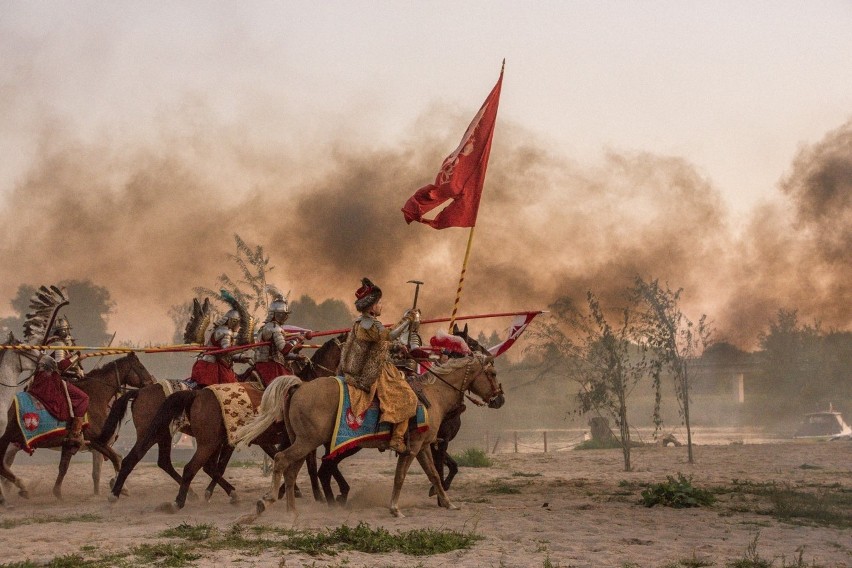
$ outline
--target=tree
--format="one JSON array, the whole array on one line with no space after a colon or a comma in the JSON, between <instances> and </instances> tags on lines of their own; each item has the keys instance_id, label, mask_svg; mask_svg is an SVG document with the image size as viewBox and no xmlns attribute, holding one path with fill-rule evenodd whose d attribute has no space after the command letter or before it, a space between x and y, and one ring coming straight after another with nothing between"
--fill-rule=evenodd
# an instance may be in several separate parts
<instances>
[{"instance_id":1,"label":"tree","mask_svg":"<svg viewBox=\"0 0 852 568\"><path fill-rule=\"evenodd\" d=\"M642 345L646 352L650 354L649 369L658 393L664 371L669 371L673 375L680 414L687 431L688 461L694 464L689 405L689 399L691 368L695 360L708 345L712 331L707 321L706 314L701 316L697 326L684 315L679 306L680 296L683 290L672 291L668 285L661 286L657 279L647 282L637 275L630 293L637 304L646 308L640 309L636 327L637 336L642 338Z\"/></svg>"},{"instance_id":2,"label":"tree","mask_svg":"<svg viewBox=\"0 0 852 568\"><path fill-rule=\"evenodd\" d=\"M319 304L308 295L303 295L297 300L292 302L290 306L292 313L289 323L314 330L324 330L348 328L351 324L354 317L343 301L328 299Z\"/></svg>"},{"instance_id":3,"label":"tree","mask_svg":"<svg viewBox=\"0 0 852 568\"><path fill-rule=\"evenodd\" d=\"M540 324L530 331L533 342L532 349L540 353L551 366L555 360L560 368L568 369L572 378L580 385L577 395L580 413L584 414L592 411L610 416L619 428L619 440L623 453L625 471L631 471L631 443L628 416L628 397L645 373L645 363L631 336L633 331L634 307L630 304L617 310L618 316L611 324L598 300L590 290L587 297L588 310L584 312L577 308L569 298L562 298L550 306L553 316L549 322Z\"/></svg>"},{"instance_id":4,"label":"tree","mask_svg":"<svg viewBox=\"0 0 852 568\"><path fill-rule=\"evenodd\" d=\"M242 278L234 279L225 272L218 277L218 288L227 290L253 313L256 321L262 321L269 303L269 298L266 291L267 283L267 274L275 268L269 265L270 258L265 252L262 246L250 247L238 234L234 234L236 249L236 254L228 254L228 258L235 262ZM172 305L169 310L169 314L175 325L174 337L177 343L183 342L184 329L191 313L191 301L183 304ZM205 287L197 287L192 290L199 296L205 296L221 302L220 291Z\"/></svg>"}]
</instances>

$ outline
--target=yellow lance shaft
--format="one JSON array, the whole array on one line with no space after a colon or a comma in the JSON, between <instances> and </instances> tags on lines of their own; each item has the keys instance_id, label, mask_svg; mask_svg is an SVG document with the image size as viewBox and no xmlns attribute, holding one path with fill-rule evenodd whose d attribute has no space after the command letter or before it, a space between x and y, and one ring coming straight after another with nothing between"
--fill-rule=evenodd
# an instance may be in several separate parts
<instances>
[{"instance_id":1,"label":"yellow lance shaft","mask_svg":"<svg viewBox=\"0 0 852 568\"><path fill-rule=\"evenodd\" d=\"M465 274L471 250L473 236L475 227L471 226L470 230L466 250L455 299L449 325L449 332L452 333L455 322L463 286Z\"/></svg>"}]
</instances>

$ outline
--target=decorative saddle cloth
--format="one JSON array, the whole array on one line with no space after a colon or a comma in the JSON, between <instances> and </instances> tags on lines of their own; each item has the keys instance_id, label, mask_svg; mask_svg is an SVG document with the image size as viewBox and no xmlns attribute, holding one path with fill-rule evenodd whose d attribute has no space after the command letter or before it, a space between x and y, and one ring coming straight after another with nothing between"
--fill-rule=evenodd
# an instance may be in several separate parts
<instances>
[{"instance_id":1,"label":"decorative saddle cloth","mask_svg":"<svg viewBox=\"0 0 852 568\"><path fill-rule=\"evenodd\" d=\"M330 459L362 442L370 440L390 440L391 434L391 424L379 422L380 410L377 398L360 417L355 416L351 408L349 393L344 377L336 376L339 387L339 403L332 441L329 451L322 459ZM422 432L428 430L428 413L422 404L418 403L415 417L416 421L416 432Z\"/></svg>"},{"instance_id":2,"label":"decorative saddle cloth","mask_svg":"<svg viewBox=\"0 0 852 568\"><path fill-rule=\"evenodd\" d=\"M22 449L31 455L37 445L58 437L65 436L68 430L66 422L58 420L49 413L38 399L26 392L19 392L13 401L19 426L24 438L24 445ZM84 429L89 426L88 413L84 418Z\"/></svg>"},{"instance_id":3,"label":"decorative saddle cloth","mask_svg":"<svg viewBox=\"0 0 852 568\"><path fill-rule=\"evenodd\" d=\"M227 383L205 387L214 393L220 405L229 443L232 447L236 442L235 432L253 420L257 413L257 409L247 393L247 389L257 389L249 383Z\"/></svg>"}]
</instances>

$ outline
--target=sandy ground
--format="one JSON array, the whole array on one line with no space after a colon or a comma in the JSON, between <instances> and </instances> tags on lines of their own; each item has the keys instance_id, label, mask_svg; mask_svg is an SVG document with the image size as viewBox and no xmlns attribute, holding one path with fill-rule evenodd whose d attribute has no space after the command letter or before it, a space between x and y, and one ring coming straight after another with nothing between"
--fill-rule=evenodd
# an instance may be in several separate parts
<instances>
[{"instance_id":1,"label":"sandy ground","mask_svg":"<svg viewBox=\"0 0 852 568\"><path fill-rule=\"evenodd\" d=\"M807 566L852 567L852 529L786 523L755 511L767 507L752 496L726 496L713 506L694 509L647 508L638 503L642 482L661 482L678 471L691 476L696 487L729 485L734 481L770 482L852 492L852 442L791 443L695 447L695 465L688 465L686 448L638 448L633 451L634 472L624 473L620 450L495 455L492 468L462 468L450 493L460 511L441 510L427 494L428 481L415 462L402 495L404 519L393 519L387 510L395 460L376 451L363 452L342 465L353 487L348 507L331 509L307 499L298 500L298 516L286 511L281 501L262 516L257 524L312 529L364 522L394 531L420 528L472 530L485 537L470 549L426 557L350 552L320 557L270 550L258 554L211 552L193 563L197 566L462 566L661 567L695 557L721 566L743 557L756 537L759 557L774 561L774 566L793 565L801 550ZM25 561L44 563L57 556L79 553L90 556L125 551L141 543L171 542L157 533L183 523L210 523L225 531L241 516L252 511L254 501L266 491L269 482L257 466L229 468L228 477L238 488L242 501L232 506L220 490L209 503L192 501L176 515L157 511L157 506L174 499L177 486L152 464L142 464L127 482L130 494L111 506L104 496L92 495L89 457L75 461L66 480L64 502L57 502L50 492L55 471L52 465L35 465L23 458L15 469L27 482L32 495L27 501L6 489L10 507L0 510L0 564ZM490 492L498 483L518 488L516 495ZM193 485L200 494L208 479L202 473ZM69 517L82 520L62 523L57 520Z\"/></svg>"}]
</instances>

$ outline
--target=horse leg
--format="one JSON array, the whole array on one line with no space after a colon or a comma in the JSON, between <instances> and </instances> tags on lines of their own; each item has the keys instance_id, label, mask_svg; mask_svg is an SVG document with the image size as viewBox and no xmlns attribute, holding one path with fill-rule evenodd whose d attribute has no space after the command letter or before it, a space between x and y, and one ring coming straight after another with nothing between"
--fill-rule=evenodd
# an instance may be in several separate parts
<instances>
[{"instance_id":1,"label":"horse leg","mask_svg":"<svg viewBox=\"0 0 852 568\"><path fill-rule=\"evenodd\" d=\"M437 492L439 506L457 511L458 507L451 503L442 485L441 479L434 465L432 457L431 448L425 445L417 454L416 458Z\"/></svg>"},{"instance_id":2,"label":"horse leg","mask_svg":"<svg viewBox=\"0 0 852 568\"><path fill-rule=\"evenodd\" d=\"M109 502L115 502L120 497L125 482L128 476L143 458L150 448L156 443L160 444L160 455L162 458L163 450L161 442L162 434L153 439L149 444L144 444L144 435L140 438L140 434L137 430L137 442L127 455L123 459L117 476L112 484L111 492L108 498ZM167 428L166 433L167 440L166 445L170 447L170 439ZM180 483L181 479L175 470L174 478ZM168 465L173 469L170 459L168 459Z\"/></svg>"},{"instance_id":3,"label":"horse leg","mask_svg":"<svg viewBox=\"0 0 852 568\"><path fill-rule=\"evenodd\" d=\"M323 501L323 494L321 493L320 486L318 479L317 463L316 456L316 451L315 451L308 454L306 458L307 468L311 485L312 491L315 501Z\"/></svg>"},{"instance_id":4,"label":"horse leg","mask_svg":"<svg viewBox=\"0 0 852 568\"><path fill-rule=\"evenodd\" d=\"M225 444L216 457L215 454L204 466L204 471L211 477L211 481L205 492L205 500L209 502L216 485L220 485L229 497L232 504L237 503L237 494L234 487L224 478L224 473L234 451L234 447L229 445Z\"/></svg>"},{"instance_id":5,"label":"horse leg","mask_svg":"<svg viewBox=\"0 0 852 568\"><path fill-rule=\"evenodd\" d=\"M92 473L93 489L94 495L99 495L99 487L101 476L102 470L103 456L99 455L94 452L91 452L92 462Z\"/></svg>"},{"instance_id":6,"label":"horse leg","mask_svg":"<svg viewBox=\"0 0 852 568\"><path fill-rule=\"evenodd\" d=\"M294 463L298 463L300 468L302 461L310 451L315 451L316 447L311 448L308 444L302 443L297 440L284 450L276 453L274 459L270 491L261 499L256 502L256 512L258 515L264 512L266 508L277 500L278 492L282 479L285 474L289 474L289 469ZM295 474L286 489L288 505L292 504L292 510L295 511Z\"/></svg>"},{"instance_id":7,"label":"horse leg","mask_svg":"<svg viewBox=\"0 0 852 568\"><path fill-rule=\"evenodd\" d=\"M445 490L449 487L444 484L444 465L447 454L448 443L445 440L441 439L430 445L430 450L436 470L441 478L443 486ZM429 491L429 496L433 496L437 493L433 485Z\"/></svg>"},{"instance_id":8,"label":"horse leg","mask_svg":"<svg viewBox=\"0 0 852 568\"><path fill-rule=\"evenodd\" d=\"M7 466L4 460L0 460L0 476L18 488L19 494L22 498L29 498L29 494L23 482L15 476ZM0 455L5 455L6 451L10 445L10 437L5 433L0 439ZM5 498L0 490L0 504L5 504Z\"/></svg>"},{"instance_id":9,"label":"horse leg","mask_svg":"<svg viewBox=\"0 0 852 568\"><path fill-rule=\"evenodd\" d=\"M327 503L330 507L335 503L335 499L331 485L331 478L333 474L334 465L332 460L336 459L334 458L327 460L322 460L322 464L319 468L317 475L323 491Z\"/></svg>"},{"instance_id":10,"label":"horse leg","mask_svg":"<svg viewBox=\"0 0 852 568\"><path fill-rule=\"evenodd\" d=\"M354 447L342 454L332 461L330 469L330 475L333 476L338 485L340 493L336 500L337 503L342 506L346 504L350 487L339 468L339 464L346 458L358 453L361 449L360 447Z\"/></svg>"},{"instance_id":11,"label":"horse leg","mask_svg":"<svg viewBox=\"0 0 852 568\"><path fill-rule=\"evenodd\" d=\"M287 469L285 475L285 484L287 488L287 510L295 512L296 510L295 481L302 464L307 460L307 455L294 461Z\"/></svg>"},{"instance_id":12,"label":"horse leg","mask_svg":"<svg viewBox=\"0 0 852 568\"><path fill-rule=\"evenodd\" d=\"M185 504L187 494L192 481L199 470L212 457L218 455L222 444L202 444L200 441L197 445L196 452L184 468L181 484L178 494L172 506L172 511L182 509Z\"/></svg>"},{"instance_id":13,"label":"horse leg","mask_svg":"<svg viewBox=\"0 0 852 568\"><path fill-rule=\"evenodd\" d=\"M64 445L63 444L61 451L61 456L58 474L52 491L56 499L62 501L61 486L70 464L71 458L77 453L77 448L70 448Z\"/></svg>"},{"instance_id":14,"label":"horse leg","mask_svg":"<svg viewBox=\"0 0 852 568\"><path fill-rule=\"evenodd\" d=\"M391 513L396 517L402 518L404 516L400 510L398 505L402 487L408 470L415 456L410 453L398 457L394 480L394 485L392 493L390 508Z\"/></svg>"},{"instance_id":15,"label":"horse leg","mask_svg":"<svg viewBox=\"0 0 852 568\"><path fill-rule=\"evenodd\" d=\"M445 491L448 491L452 482L458 471L458 464L450 455L445 453L444 456L446 465L449 473L446 477L443 482L443 487Z\"/></svg>"}]
</instances>

